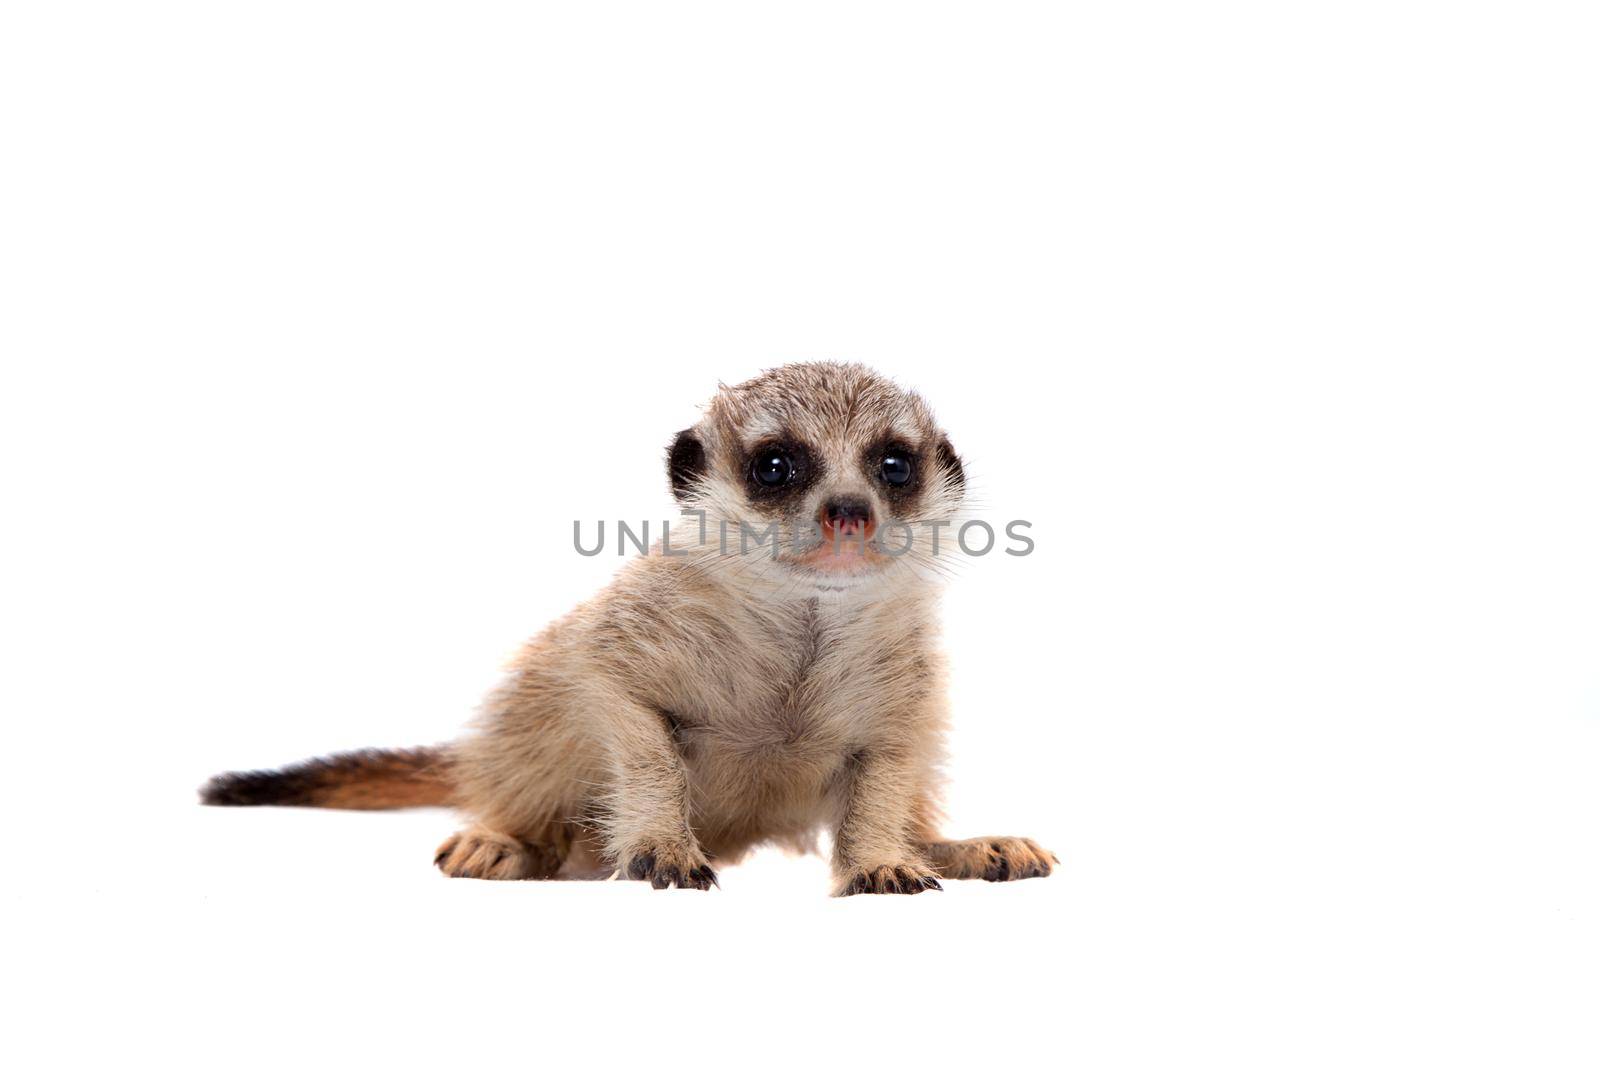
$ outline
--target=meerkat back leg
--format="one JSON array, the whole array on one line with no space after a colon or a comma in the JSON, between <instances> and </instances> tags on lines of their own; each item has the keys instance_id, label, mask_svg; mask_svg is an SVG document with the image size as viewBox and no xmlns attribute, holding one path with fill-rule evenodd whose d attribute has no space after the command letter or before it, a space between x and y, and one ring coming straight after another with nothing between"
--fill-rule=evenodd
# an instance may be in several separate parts
<instances>
[{"instance_id":1,"label":"meerkat back leg","mask_svg":"<svg viewBox=\"0 0 1600 1067\"><path fill-rule=\"evenodd\" d=\"M940 876L955 879L982 879L990 881L1006 881L1048 876L1058 861L1055 855L1028 838L998 836L955 840L936 839L921 842L919 848Z\"/></svg>"},{"instance_id":2,"label":"meerkat back leg","mask_svg":"<svg viewBox=\"0 0 1600 1067\"><path fill-rule=\"evenodd\" d=\"M551 834L538 839L524 838L492 830L481 824L476 824L451 836L437 850L434 862L446 876L498 880L550 879L560 871L570 849L570 834Z\"/></svg>"},{"instance_id":3,"label":"meerkat back leg","mask_svg":"<svg viewBox=\"0 0 1600 1067\"><path fill-rule=\"evenodd\" d=\"M445 841L436 851L434 863L448 876L501 880L546 879L557 876L569 856L575 834L572 813L581 805L581 751L552 701L534 707L515 690L500 697L495 715L485 730L459 744L452 777L458 806L475 821Z\"/></svg>"}]
</instances>

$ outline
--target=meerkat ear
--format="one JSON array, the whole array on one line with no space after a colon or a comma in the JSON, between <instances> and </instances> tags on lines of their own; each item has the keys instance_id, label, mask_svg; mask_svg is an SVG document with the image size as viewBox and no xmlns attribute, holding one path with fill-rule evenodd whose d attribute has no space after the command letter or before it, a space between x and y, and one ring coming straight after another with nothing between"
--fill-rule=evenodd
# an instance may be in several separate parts
<instances>
[{"instance_id":1,"label":"meerkat ear","mask_svg":"<svg viewBox=\"0 0 1600 1067\"><path fill-rule=\"evenodd\" d=\"M937 459L952 487L958 492L964 492L965 478L964 467L960 458L946 436L941 435L936 448Z\"/></svg>"},{"instance_id":2,"label":"meerkat ear","mask_svg":"<svg viewBox=\"0 0 1600 1067\"><path fill-rule=\"evenodd\" d=\"M686 502L694 484L703 476L706 466L705 449L692 427L677 434L668 450L668 468L669 480L674 497L681 503Z\"/></svg>"}]
</instances>

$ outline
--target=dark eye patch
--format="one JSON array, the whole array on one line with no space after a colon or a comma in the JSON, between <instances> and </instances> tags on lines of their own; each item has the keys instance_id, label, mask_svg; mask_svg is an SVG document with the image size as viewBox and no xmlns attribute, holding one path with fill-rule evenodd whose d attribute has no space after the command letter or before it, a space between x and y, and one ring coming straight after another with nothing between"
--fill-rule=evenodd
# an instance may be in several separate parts
<instances>
[{"instance_id":1,"label":"dark eye patch","mask_svg":"<svg viewBox=\"0 0 1600 1067\"><path fill-rule=\"evenodd\" d=\"M799 441L787 438L774 438L759 443L748 450L742 460L743 478L748 498L756 507L769 511L781 511L794 499L804 494L819 474L821 465L809 448Z\"/></svg>"},{"instance_id":2,"label":"dark eye patch","mask_svg":"<svg viewBox=\"0 0 1600 1067\"><path fill-rule=\"evenodd\" d=\"M900 450L891 450L885 454L880 463L880 476L890 487L903 488L909 484L915 473L915 458L908 453Z\"/></svg>"},{"instance_id":3,"label":"dark eye patch","mask_svg":"<svg viewBox=\"0 0 1600 1067\"><path fill-rule=\"evenodd\" d=\"M793 457L784 450L775 448L766 450L756 456L751 463L751 478L764 489L775 489L786 485L795 474L797 467Z\"/></svg>"},{"instance_id":4,"label":"dark eye patch","mask_svg":"<svg viewBox=\"0 0 1600 1067\"><path fill-rule=\"evenodd\" d=\"M864 469L870 478L888 491L894 493L913 492L922 486L927 458L922 451L895 435L885 435L867 447L862 453L861 460Z\"/></svg>"},{"instance_id":5,"label":"dark eye patch","mask_svg":"<svg viewBox=\"0 0 1600 1067\"><path fill-rule=\"evenodd\" d=\"M895 434L885 434L863 450L860 461L865 474L876 484L888 510L897 518L904 518L912 514L930 472L930 459L925 450L912 446L909 442Z\"/></svg>"}]
</instances>

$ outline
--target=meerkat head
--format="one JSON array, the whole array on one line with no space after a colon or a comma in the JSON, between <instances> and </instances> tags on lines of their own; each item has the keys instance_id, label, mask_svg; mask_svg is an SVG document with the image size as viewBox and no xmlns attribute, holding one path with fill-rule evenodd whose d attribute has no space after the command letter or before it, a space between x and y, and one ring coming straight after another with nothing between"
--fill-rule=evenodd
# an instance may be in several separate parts
<instances>
[{"instance_id":1,"label":"meerkat head","mask_svg":"<svg viewBox=\"0 0 1600 1067\"><path fill-rule=\"evenodd\" d=\"M674 495L685 509L702 509L711 528L725 530L726 552L741 556L740 565L721 568L729 574L759 574L780 579L796 589L845 590L891 579L912 567L927 571L934 548L933 524L953 521L964 497L965 477L961 460L922 399L859 364L822 362L785 365L736 386L720 388L699 424L679 433L668 449L668 475Z\"/></svg>"}]
</instances>

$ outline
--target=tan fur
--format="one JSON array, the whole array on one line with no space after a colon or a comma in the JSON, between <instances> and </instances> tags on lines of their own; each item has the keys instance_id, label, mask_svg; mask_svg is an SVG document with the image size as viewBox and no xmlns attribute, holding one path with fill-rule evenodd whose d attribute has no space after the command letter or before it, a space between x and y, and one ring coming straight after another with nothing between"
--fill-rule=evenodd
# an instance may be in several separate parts
<instances>
[{"instance_id":1,"label":"tan fur","mask_svg":"<svg viewBox=\"0 0 1600 1067\"><path fill-rule=\"evenodd\" d=\"M842 493L870 500L877 519L956 519L964 487L960 466L923 401L858 365L798 363L720 391L693 432L705 462L679 494L686 510L705 509L710 535L701 547L695 518L673 523L672 556L660 544L625 567L609 588L545 630L524 648L470 735L448 750L452 799L475 823L441 847L437 862L451 876L527 879L616 868L661 887L714 885L711 864L730 863L761 842L808 848L823 827L833 832L834 892L919 892L945 877L1014 878L1048 874L1054 857L1021 838L944 842L934 830L945 704L936 630L939 560L921 528L912 551L898 559L850 544L869 555L862 570L846 574L809 567L790 538L775 561L763 547L742 555L719 554L717 521L728 521L736 554L740 520L760 529L776 515L805 521ZM821 474L779 509L751 496L747 450L777 436L806 443ZM874 449L887 435L915 450L921 483L911 503L873 478Z\"/></svg>"}]
</instances>

